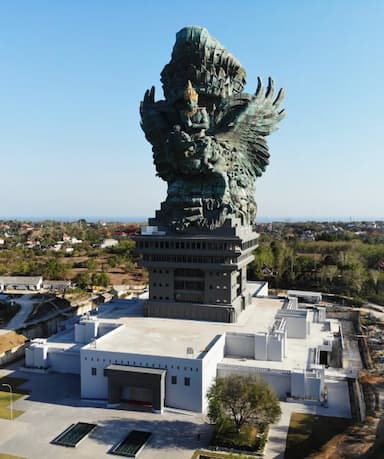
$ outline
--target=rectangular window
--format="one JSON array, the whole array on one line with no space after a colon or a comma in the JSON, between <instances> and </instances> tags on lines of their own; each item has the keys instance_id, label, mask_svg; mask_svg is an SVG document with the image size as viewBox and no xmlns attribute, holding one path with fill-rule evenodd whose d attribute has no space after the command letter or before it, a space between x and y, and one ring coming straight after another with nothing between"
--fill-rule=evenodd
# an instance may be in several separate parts
<instances>
[{"instance_id":1,"label":"rectangular window","mask_svg":"<svg viewBox=\"0 0 384 459\"><path fill-rule=\"evenodd\" d=\"M186 386L190 386L190 377L184 377L184 385Z\"/></svg>"},{"instance_id":2,"label":"rectangular window","mask_svg":"<svg viewBox=\"0 0 384 459\"><path fill-rule=\"evenodd\" d=\"M177 384L177 376L172 376L171 379L171 384Z\"/></svg>"},{"instance_id":3,"label":"rectangular window","mask_svg":"<svg viewBox=\"0 0 384 459\"><path fill-rule=\"evenodd\" d=\"M97 374L97 369L94 367L92 367L91 370L91 374L92 376L96 376Z\"/></svg>"}]
</instances>

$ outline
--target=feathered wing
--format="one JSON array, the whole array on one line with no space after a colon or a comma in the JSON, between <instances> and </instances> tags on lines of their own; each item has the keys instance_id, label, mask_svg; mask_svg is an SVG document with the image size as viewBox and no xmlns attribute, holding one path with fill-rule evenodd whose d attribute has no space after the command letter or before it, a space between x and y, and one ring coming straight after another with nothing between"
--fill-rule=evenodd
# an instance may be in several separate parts
<instances>
[{"instance_id":1,"label":"feathered wing","mask_svg":"<svg viewBox=\"0 0 384 459\"><path fill-rule=\"evenodd\" d=\"M158 175L166 181L172 169L163 146L166 144L167 135L169 128L169 124L172 120L172 113L170 113L170 106L164 101L155 101L155 89L153 86L151 89L146 91L143 100L140 105L141 126L145 134L146 139L152 144L153 156L154 161Z\"/></svg>"},{"instance_id":2,"label":"feathered wing","mask_svg":"<svg viewBox=\"0 0 384 459\"><path fill-rule=\"evenodd\" d=\"M164 111L165 110L164 101L155 102L155 89L153 86L151 89L146 91L143 100L140 105L141 125L147 140L154 146L160 145L165 140L168 127L167 120Z\"/></svg>"},{"instance_id":3,"label":"feathered wing","mask_svg":"<svg viewBox=\"0 0 384 459\"><path fill-rule=\"evenodd\" d=\"M285 115L285 111L279 108L284 96L284 92L281 88L275 98L274 92L274 81L269 77L267 88L264 87L260 78L258 78L258 86L255 95L242 94L233 96L225 102L224 106L218 108L215 120L215 135L218 140L223 141L230 141L237 151L242 153L242 160L248 163L249 167L249 172L254 176L261 176L269 162L269 155L267 143L265 137L277 129L277 125Z\"/></svg>"}]
</instances>

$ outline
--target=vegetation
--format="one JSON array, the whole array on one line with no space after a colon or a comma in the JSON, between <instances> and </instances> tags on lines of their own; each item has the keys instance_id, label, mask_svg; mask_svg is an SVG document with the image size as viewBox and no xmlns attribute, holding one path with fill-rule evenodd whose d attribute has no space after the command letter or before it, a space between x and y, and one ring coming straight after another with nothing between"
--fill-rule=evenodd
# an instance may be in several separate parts
<instances>
[{"instance_id":1,"label":"vegetation","mask_svg":"<svg viewBox=\"0 0 384 459\"><path fill-rule=\"evenodd\" d=\"M291 417L288 433L285 455L286 459L303 459L318 451L331 439L336 435L344 432L351 423L350 419L322 416L316 416L311 414L293 413Z\"/></svg>"},{"instance_id":2,"label":"vegetation","mask_svg":"<svg viewBox=\"0 0 384 459\"><path fill-rule=\"evenodd\" d=\"M26 459L26 458L18 456L2 453L0 453L0 459Z\"/></svg>"},{"instance_id":3,"label":"vegetation","mask_svg":"<svg viewBox=\"0 0 384 459\"><path fill-rule=\"evenodd\" d=\"M286 238L281 234L277 240L274 235L264 233L260 239L259 246L255 253L255 261L250 265L249 278L268 280L272 288L282 289L293 288L335 293L379 303L384 305L384 274L382 264L384 257L384 242L376 242L369 239L331 240L333 241L322 240L308 241L299 239L298 234L294 233L294 237Z\"/></svg>"},{"instance_id":4,"label":"vegetation","mask_svg":"<svg viewBox=\"0 0 384 459\"><path fill-rule=\"evenodd\" d=\"M277 395L267 383L255 376L231 375L225 378L218 377L208 392L209 407L208 414L210 421L215 425L214 434L214 444L246 450L256 450L260 448L260 442L264 447L267 425L280 419L281 411Z\"/></svg>"},{"instance_id":5,"label":"vegetation","mask_svg":"<svg viewBox=\"0 0 384 459\"><path fill-rule=\"evenodd\" d=\"M75 222L64 222L46 221L38 222L0 221L0 236L5 242L0 248L0 275L19 276L41 276L45 279L58 280L71 280L80 288L85 290L94 286L106 288L112 284L124 284L146 283L147 277L145 272L138 268L136 257L134 253L135 243L131 238L139 231L139 225L133 225L118 223L90 223L83 220ZM105 239L113 239L118 242L114 247L101 248L101 242Z\"/></svg>"},{"instance_id":6,"label":"vegetation","mask_svg":"<svg viewBox=\"0 0 384 459\"><path fill-rule=\"evenodd\" d=\"M28 392L24 390L19 390L18 386L26 382L26 379L10 377L6 377L0 378L0 418L7 419L11 419L10 401L11 399L9 390L3 387L2 384L10 384L15 392L12 393L12 401L15 401L23 396ZM13 418L17 417L24 413L23 411L13 409Z\"/></svg>"},{"instance_id":7,"label":"vegetation","mask_svg":"<svg viewBox=\"0 0 384 459\"><path fill-rule=\"evenodd\" d=\"M242 454L226 453L221 453L203 450L196 450L191 459L254 459L254 456L250 456ZM0 458L1 459L1 455Z\"/></svg>"}]
</instances>

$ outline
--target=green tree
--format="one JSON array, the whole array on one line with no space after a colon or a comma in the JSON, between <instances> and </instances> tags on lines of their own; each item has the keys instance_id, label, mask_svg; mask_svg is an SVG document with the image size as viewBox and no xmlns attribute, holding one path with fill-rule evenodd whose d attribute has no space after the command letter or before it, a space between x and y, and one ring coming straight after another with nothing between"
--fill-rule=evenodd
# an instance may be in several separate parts
<instances>
[{"instance_id":1,"label":"green tree","mask_svg":"<svg viewBox=\"0 0 384 459\"><path fill-rule=\"evenodd\" d=\"M272 252L271 247L267 244L260 244L258 248L256 249L254 254L255 258L249 267L249 272L251 279L262 279L266 276L264 272L267 268L268 271L273 271L274 263L274 256Z\"/></svg>"},{"instance_id":2,"label":"green tree","mask_svg":"<svg viewBox=\"0 0 384 459\"><path fill-rule=\"evenodd\" d=\"M75 284L80 288L83 289L88 288L91 283L91 279L90 274L86 271L85 271L76 275L74 279Z\"/></svg>"},{"instance_id":3,"label":"green tree","mask_svg":"<svg viewBox=\"0 0 384 459\"><path fill-rule=\"evenodd\" d=\"M268 424L277 421L281 415L281 411L279 401L275 391L265 382L256 376L243 376L234 374L227 377L217 377L214 383L209 390L207 395L209 402L208 415L211 421L219 427L223 424L231 424L239 435L242 427L246 425L255 426L262 424Z\"/></svg>"},{"instance_id":4,"label":"green tree","mask_svg":"<svg viewBox=\"0 0 384 459\"><path fill-rule=\"evenodd\" d=\"M111 282L109 276L104 272L96 272L98 273L93 273L92 278L92 285L104 287L107 287Z\"/></svg>"}]
</instances>

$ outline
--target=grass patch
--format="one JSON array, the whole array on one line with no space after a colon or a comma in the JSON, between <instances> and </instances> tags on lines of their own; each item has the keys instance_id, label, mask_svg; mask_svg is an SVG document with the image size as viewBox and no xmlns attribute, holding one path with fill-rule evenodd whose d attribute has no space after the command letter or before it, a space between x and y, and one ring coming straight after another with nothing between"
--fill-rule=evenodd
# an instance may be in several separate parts
<instances>
[{"instance_id":1,"label":"grass patch","mask_svg":"<svg viewBox=\"0 0 384 459\"><path fill-rule=\"evenodd\" d=\"M0 391L0 418L7 419L11 419L10 400L10 395L9 391L7 392ZM12 400L13 402L20 398L24 396L24 394L14 393L12 393ZM19 416L24 413L24 411L18 410L13 409L13 419Z\"/></svg>"},{"instance_id":2,"label":"grass patch","mask_svg":"<svg viewBox=\"0 0 384 459\"><path fill-rule=\"evenodd\" d=\"M10 455L11 454L0 453L0 459L26 459L26 458L18 456Z\"/></svg>"},{"instance_id":3,"label":"grass patch","mask_svg":"<svg viewBox=\"0 0 384 459\"><path fill-rule=\"evenodd\" d=\"M10 393L8 389L1 386L1 384L10 384L13 390L12 397L13 402L31 392L23 389L19 389L19 386L25 383L28 379L20 378L16 378L7 376L0 379L0 418L7 419L11 419L10 400ZM17 417L24 413L24 411L18 410L13 409L13 418ZM3 457L0 454L0 459Z\"/></svg>"},{"instance_id":4,"label":"grass patch","mask_svg":"<svg viewBox=\"0 0 384 459\"><path fill-rule=\"evenodd\" d=\"M291 417L290 422L287 439L285 455L285 459L299 459L308 457L311 454L319 451L323 445L336 435L343 432L351 423L351 419L322 416L318 416L309 414L297 413L293 413Z\"/></svg>"},{"instance_id":5,"label":"grass patch","mask_svg":"<svg viewBox=\"0 0 384 459\"><path fill-rule=\"evenodd\" d=\"M246 455L250 452L262 452L266 443L268 432L268 426L260 425L244 425L238 433L233 423L227 420L218 425L216 425L214 431L212 441L212 445L224 449L241 451ZM227 458L232 456L223 456ZM235 458L243 456L239 455Z\"/></svg>"},{"instance_id":6,"label":"grass patch","mask_svg":"<svg viewBox=\"0 0 384 459\"><path fill-rule=\"evenodd\" d=\"M223 453L213 452L205 450L196 450L191 459L201 459L205 458L214 459L253 459L256 457L242 454L228 453Z\"/></svg>"}]
</instances>

